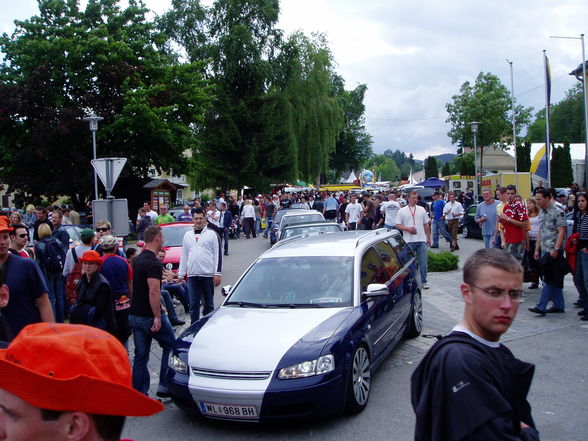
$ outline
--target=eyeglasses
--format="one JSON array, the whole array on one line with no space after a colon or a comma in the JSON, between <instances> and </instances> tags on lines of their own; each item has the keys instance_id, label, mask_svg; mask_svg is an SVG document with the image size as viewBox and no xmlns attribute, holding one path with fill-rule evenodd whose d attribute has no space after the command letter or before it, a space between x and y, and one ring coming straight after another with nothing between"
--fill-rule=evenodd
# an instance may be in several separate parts
<instances>
[{"instance_id":1,"label":"eyeglasses","mask_svg":"<svg viewBox=\"0 0 588 441\"><path fill-rule=\"evenodd\" d=\"M110 230L110 228L106 227L102 227L100 228L96 228L96 231L99 232L105 232Z\"/></svg>"},{"instance_id":2,"label":"eyeglasses","mask_svg":"<svg viewBox=\"0 0 588 441\"><path fill-rule=\"evenodd\" d=\"M21 238L27 238L27 239L29 238L29 234L25 233L20 234L18 235L20 239Z\"/></svg>"},{"instance_id":3,"label":"eyeglasses","mask_svg":"<svg viewBox=\"0 0 588 441\"><path fill-rule=\"evenodd\" d=\"M508 291L496 288L482 288L473 284L469 283L467 284L478 289L482 291L488 295L492 300L499 301L503 299L505 295L508 295L512 301L520 303L524 301L524 292L521 290L516 290Z\"/></svg>"}]
</instances>

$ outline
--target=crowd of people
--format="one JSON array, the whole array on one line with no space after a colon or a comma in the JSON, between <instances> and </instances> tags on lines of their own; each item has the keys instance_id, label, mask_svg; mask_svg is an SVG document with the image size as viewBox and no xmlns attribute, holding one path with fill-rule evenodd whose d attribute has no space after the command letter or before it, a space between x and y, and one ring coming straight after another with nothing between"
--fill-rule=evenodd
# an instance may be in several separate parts
<instances>
[{"instance_id":1,"label":"crowd of people","mask_svg":"<svg viewBox=\"0 0 588 441\"><path fill-rule=\"evenodd\" d=\"M175 336L173 327L184 324L174 309L181 304L193 323L214 309L214 288L220 285L223 255L228 255L228 232L233 229L237 239L243 231L245 238L267 237L273 218L279 209L295 207L320 211L327 220L337 221L346 230L387 228L399 230L418 261L422 286L427 290L427 248L440 248L440 237L444 238L450 251L459 251L458 224L470 204L460 202L454 193L435 192L429 205L415 191L403 192L392 190L384 193L306 192L263 195L240 198L229 197L203 203L198 198L174 219L163 206L156 213L147 201L137 212L136 231L142 243L141 253L135 248L122 249L107 220L97 221L95 229L83 229L80 234L81 243L73 248L64 224L73 222L71 213L57 208L37 207L22 216L15 212L0 216L0 307L0 341L10 342L29 325L42 322L70 323L98 328L109 334L127 349L130 336L134 341L132 384L138 392L148 396L150 385L148 364L152 339L156 340L162 349L157 396L169 396L165 382L168 359ZM571 270L579 296L576 304L581 320L588 320L588 195L573 190L563 196L539 185L526 201L518 195L516 187L511 185L481 192L483 200L477 206L475 220L480 226L485 249L501 248L516 262L529 289L543 288L538 303L528 310L539 315L564 312L563 279ZM192 223L194 228L185 233L178 273L164 268L163 234L159 225L176 221ZM467 304L483 277L477 273L463 278L462 293ZM519 274L496 262L499 255L482 255L494 269ZM511 300L518 301L522 294L516 287L515 275L509 293ZM568 238L566 214L573 212L573 234ZM466 324L454 330L462 338L473 331ZM533 425L530 417L521 421L527 430ZM472 306L466 306L466 318L470 316ZM490 336L498 339L500 332ZM493 291L485 290L493 298Z\"/></svg>"}]
</instances>

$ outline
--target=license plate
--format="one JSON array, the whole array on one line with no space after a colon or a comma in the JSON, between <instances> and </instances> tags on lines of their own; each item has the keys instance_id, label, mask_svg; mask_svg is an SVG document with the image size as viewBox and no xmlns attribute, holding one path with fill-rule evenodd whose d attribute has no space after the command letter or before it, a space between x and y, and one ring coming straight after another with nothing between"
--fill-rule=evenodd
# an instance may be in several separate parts
<instances>
[{"instance_id":1,"label":"license plate","mask_svg":"<svg viewBox=\"0 0 588 441\"><path fill-rule=\"evenodd\" d=\"M202 414L210 416L220 416L232 418L258 418L256 406L248 405L232 405L213 403L199 401L199 406Z\"/></svg>"}]
</instances>

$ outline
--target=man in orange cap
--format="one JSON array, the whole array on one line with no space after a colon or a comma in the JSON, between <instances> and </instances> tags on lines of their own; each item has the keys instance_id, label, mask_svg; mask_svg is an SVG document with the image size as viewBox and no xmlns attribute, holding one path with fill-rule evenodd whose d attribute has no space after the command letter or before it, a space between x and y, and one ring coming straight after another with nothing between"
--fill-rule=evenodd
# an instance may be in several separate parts
<instances>
[{"instance_id":1,"label":"man in orange cap","mask_svg":"<svg viewBox=\"0 0 588 441\"><path fill-rule=\"evenodd\" d=\"M126 351L117 339L102 330L84 325L40 323L26 326L6 349L0 350L0 439L15 441L111 441L120 439L126 416L148 416L163 410L162 404L145 396L132 388L131 372Z\"/></svg>"},{"instance_id":2,"label":"man in orange cap","mask_svg":"<svg viewBox=\"0 0 588 441\"><path fill-rule=\"evenodd\" d=\"M48 289L44 278L37 264L31 259L27 259L9 253L10 241L9 232L13 230L9 225L9 219L5 216L0 216L0 263L4 268L4 279L0 283L6 284L9 290L11 299L2 312L9 324L13 335L17 334L22 328L28 324L44 321L49 322L54 322L54 314L48 296Z\"/></svg>"}]
</instances>

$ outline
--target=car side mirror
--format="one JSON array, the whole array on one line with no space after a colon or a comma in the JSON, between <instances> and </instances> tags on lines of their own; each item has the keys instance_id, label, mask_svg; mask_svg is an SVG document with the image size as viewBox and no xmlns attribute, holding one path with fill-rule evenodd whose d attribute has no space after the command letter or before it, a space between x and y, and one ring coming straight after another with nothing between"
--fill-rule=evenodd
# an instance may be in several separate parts
<instances>
[{"instance_id":1,"label":"car side mirror","mask_svg":"<svg viewBox=\"0 0 588 441\"><path fill-rule=\"evenodd\" d=\"M226 285L222 287L221 290L222 295L225 297L230 293L232 286L230 285Z\"/></svg>"},{"instance_id":2,"label":"car side mirror","mask_svg":"<svg viewBox=\"0 0 588 441\"><path fill-rule=\"evenodd\" d=\"M380 284L374 283L376 284L369 284L367 287L366 291L362 292L362 296L365 298L378 297L386 296L389 295L388 287L384 284Z\"/></svg>"}]
</instances>

